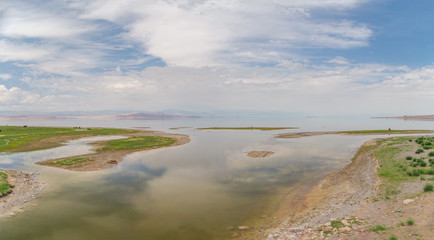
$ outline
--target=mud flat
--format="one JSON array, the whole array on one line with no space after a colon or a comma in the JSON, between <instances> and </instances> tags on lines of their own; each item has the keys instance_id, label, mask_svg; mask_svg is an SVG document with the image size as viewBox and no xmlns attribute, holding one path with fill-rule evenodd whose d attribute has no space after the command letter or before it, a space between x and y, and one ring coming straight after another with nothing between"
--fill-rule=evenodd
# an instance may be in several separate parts
<instances>
[{"instance_id":1,"label":"mud flat","mask_svg":"<svg viewBox=\"0 0 434 240\"><path fill-rule=\"evenodd\" d=\"M28 172L16 170L0 170L8 175L8 182L14 186L11 193L7 195L0 198L0 219L5 217L12 216L16 213L20 211L24 208L24 204L28 202L37 197L37 196L43 189L43 184L38 180L37 175L39 174L32 172Z\"/></svg>"},{"instance_id":2,"label":"mud flat","mask_svg":"<svg viewBox=\"0 0 434 240\"><path fill-rule=\"evenodd\" d=\"M95 153L88 154L71 157L54 159L38 162L35 164L41 165L66 169L68 170L84 172L87 171L93 171L110 168L123 161L124 157L129 154L140 151L146 151L158 148L178 146L188 143L191 139L186 135L169 133L157 131L140 131L133 133L110 135L113 136L122 136L132 141L141 137L149 137L164 138L171 142L164 142L164 144L156 145L151 145L148 147L141 147L130 149L114 149L104 150L108 141L99 141L94 144Z\"/></svg>"}]
</instances>

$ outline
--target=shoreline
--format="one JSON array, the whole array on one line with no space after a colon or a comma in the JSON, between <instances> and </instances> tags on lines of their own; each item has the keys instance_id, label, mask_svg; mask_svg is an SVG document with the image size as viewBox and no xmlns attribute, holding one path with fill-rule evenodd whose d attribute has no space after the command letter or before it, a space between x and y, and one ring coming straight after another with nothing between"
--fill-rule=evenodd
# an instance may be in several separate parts
<instances>
[{"instance_id":1,"label":"shoreline","mask_svg":"<svg viewBox=\"0 0 434 240\"><path fill-rule=\"evenodd\" d=\"M18 170L0 170L8 174L8 182L12 185L14 185L13 191L9 194L0 198L0 220L9 217L13 216L17 213L23 211L25 204L36 198L44 189L43 183L39 181L37 172L30 172Z\"/></svg>"},{"instance_id":2,"label":"shoreline","mask_svg":"<svg viewBox=\"0 0 434 240\"><path fill-rule=\"evenodd\" d=\"M434 131L430 130L391 130L390 132L386 130L372 130L374 131L366 130L363 130L359 131L326 131L304 132L283 133L276 135L276 138L298 138L311 136L332 135L359 135L363 136L376 135L384 135L407 134L430 134L434 133Z\"/></svg>"},{"instance_id":3,"label":"shoreline","mask_svg":"<svg viewBox=\"0 0 434 240\"><path fill-rule=\"evenodd\" d=\"M422 185L426 182L404 182L398 187L403 191L391 200L385 199L379 200L375 197L381 192L380 188L381 180L377 173L380 166L379 161L372 154L385 147L385 143L379 144L380 139L373 139L363 143L349 165L322 178L309 187L303 187L299 188L285 197L275 215L278 219L282 219L278 224L267 229L262 233L257 233L255 239L279 240L300 239L383 239L387 236L377 234L371 227L381 225L381 221L393 223L384 230L402 227L397 231L402 234L407 234L404 239L421 239L420 236L431 235L433 230L428 227L433 225L431 214L434 213L434 192L423 194ZM407 233L414 230L405 223L405 218L414 219L421 225L413 227L417 229L414 234ZM424 207L424 212L419 211L419 207ZM418 202L410 205L406 202ZM393 137L385 140L393 141ZM336 223L339 227L332 227ZM404 221L399 222L399 219L404 219ZM408 150L402 153L407 154Z\"/></svg>"}]
</instances>

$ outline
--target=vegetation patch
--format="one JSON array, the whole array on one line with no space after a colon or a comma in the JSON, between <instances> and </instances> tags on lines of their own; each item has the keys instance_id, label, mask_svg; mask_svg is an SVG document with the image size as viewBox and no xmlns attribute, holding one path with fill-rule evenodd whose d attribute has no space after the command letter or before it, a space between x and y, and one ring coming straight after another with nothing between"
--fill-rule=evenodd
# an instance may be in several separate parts
<instances>
[{"instance_id":1,"label":"vegetation patch","mask_svg":"<svg viewBox=\"0 0 434 240\"><path fill-rule=\"evenodd\" d=\"M52 137L61 136L71 136L82 135L86 136L107 135L118 134L133 133L138 131L132 130L121 129L101 128L89 128L85 129L79 128L64 128L42 127L13 126L0 126L1 135L0 138L0 152L5 151L11 150L22 147L25 147L31 143L34 142ZM29 151L36 150L53 147L53 146L35 146L25 150Z\"/></svg>"},{"instance_id":2,"label":"vegetation patch","mask_svg":"<svg viewBox=\"0 0 434 240\"><path fill-rule=\"evenodd\" d=\"M413 141L420 146L431 146L432 142L434 142L434 138L430 137L419 137L415 139L407 137L402 137L398 138L380 140L379 143L385 146L374 153L374 156L379 160L380 166L378 174L382 179L382 193L386 199L393 195L399 194L398 187L402 182L409 181L414 181L420 179L424 180L429 179L428 176L434 174L433 160L429 159L427 153L424 153L423 149L419 149L414 153L419 154L418 157L414 157L410 156L402 157L402 151L409 151L414 148Z\"/></svg>"},{"instance_id":3,"label":"vegetation patch","mask_svg":"<svg viewBox=\"0 0 434 240\"><path fill-rule=\"evenodd\" d=\"M371 231L375 232L387 230L387 227L384 225L379 224L374 226L371 228Z\"/></svg>"},{"instance_id":4,"label":"vegetation patch","mask_svg":"<svg viewBox=\"0 0 434 240\"><path fill-rule=\"evenodd\" d=\"M294 129L299 129L296 127L209 127L207 128L196 128L199 130L261 130L266 131L275 130Z\"/></svg>"},{"instance_id":5,"label":"vegetation patch","mask_svg":"<svg viewBox=\"0 0 434 240\"><path fill-rule=\"evenodd\" d=\"M2 172L0 172L0 197L4 196L12 192L12 187L7 180L8 176L6 173Z\"/></svg>"},{"instance_id":6,"label":"vegetation patch","mask_svg":"<svg viewBox=\"0 0 434 240\"><path fill-rule=\"evenodd\" d=\"M77 157L75 158L70 158L62 160L55 161L49 162L47 162L47 164L54 165L71 165L86 162L90 161L94 161L94 160L89 158L83 157Z\"/></svg>"},{"instance_id":7,"label":"vegetation patch","mask_svg":"<svg viewBox=\"0 0 434 240\"><path fill-rule=\"evenodd\" d=\"M169 145L175 142L175 139L170 138L166 137L152 136L137 136L132 138L122 139L109 141L105 144L107 145L97 151L116 150L125 150L142 149L165 146Z\"/></svg>"}]
</instances>

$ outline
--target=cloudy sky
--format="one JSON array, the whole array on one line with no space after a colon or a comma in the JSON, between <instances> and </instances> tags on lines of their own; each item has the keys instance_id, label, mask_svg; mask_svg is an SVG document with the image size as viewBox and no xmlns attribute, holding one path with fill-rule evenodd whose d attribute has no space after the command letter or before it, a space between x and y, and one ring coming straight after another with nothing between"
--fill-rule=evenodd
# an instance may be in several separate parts
<instances>
[{"instance_id":1,"label":"cloudy sky","mask_svg":"<svg viewBox=\"0 0 434 240\"><path fill-rule=\"evenodd\" d=\"M434 90L434 0L207 0L16 0L12 1L0 0L0 111L28 110L33 111L120 110L143 111L156 111L174 109L193 111L216 110L246 110L300 112L308 114L367 114L376 115L433 114Z\"/></svg>"}]
</instances>

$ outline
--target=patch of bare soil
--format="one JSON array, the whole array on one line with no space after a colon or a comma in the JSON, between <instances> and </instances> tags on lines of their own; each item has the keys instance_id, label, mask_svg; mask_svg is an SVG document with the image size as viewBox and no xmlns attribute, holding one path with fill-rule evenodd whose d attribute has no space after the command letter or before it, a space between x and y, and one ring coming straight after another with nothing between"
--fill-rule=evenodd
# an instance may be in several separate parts
<instances>
[{"instance_id":1,"label":"patch of bare soil","mask_svg":"<svg viewBox=\"0 0 434 240\"><path fill-rule=\"evenodd\" d=\"M270 156L274 154L274 152L268 151L251 151L247 153L248 156L254 158L262 158Z\"/></svg>"},{"instance_id":2,"label":"patch of bare soil","mask_svg":"<svg viewBox=\"0 0 434 240\"><path fill-rule=\"evenodd\" d=\"M21 171L19 170L0 170L8 175L7 181L14 186L13 191L9 194L0 198L0 218L4 218L9 216L13 216L24 208L24 204L28 202L37 197L38 193L40 193L43 189L42 183L37 179L37 173Z\"/></svg>"},{"instance_id":3,"label":"patch of bare soil","mask_svg":"<svg viewBox=\"0 0 434 240\"><path fill-rule=\"evenodd\" d=\"M129 154L134 152L143 151L147 151L152 149L182 145L187 143L191 140L187 135L175 134L157 131L139 131L139 132L127 134L122 134L110 135L113 136L123 136L127 137L142 136L155 136L166 137L170 138L175 139L175 142L167 146L155 147L144 149L122 150L110 150L101 152L75 156L73 157L82 157L92 159L92 161L87 161L74 164L70 165L66 165L50 164L52 162L63 160L71 158L72 157L64 158L53 159L45 161L39 162L35 164L66 169L70 170L83 172L88 171L92 171L110 168L123 161L124 157ZM103 143L104 142L100 142L95 144L95 149Z\"/></svg>"}]
</instances>

